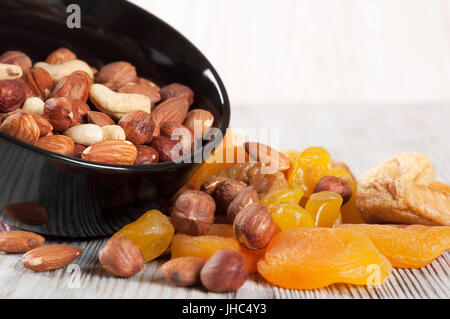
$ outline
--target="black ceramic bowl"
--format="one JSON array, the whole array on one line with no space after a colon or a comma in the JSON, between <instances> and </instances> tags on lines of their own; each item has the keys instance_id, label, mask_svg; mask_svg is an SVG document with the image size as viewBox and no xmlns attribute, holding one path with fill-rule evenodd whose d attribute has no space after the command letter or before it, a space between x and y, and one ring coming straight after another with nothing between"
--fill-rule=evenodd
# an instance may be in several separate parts
<instances>
[{"instance_id":1,"label":"black ceramic bowl","mask_svg":"<svg viewBox=\"0 0 450 319\"><path fill-rule=\"evenodd\" d=\"M224 135L230 120L230 108L226 91L217 73L205 57L183 36L165 23L149 13L125 1L103 0L99 1L49 0L1 0L0 5L0 53L9 50L19 50L28 54L34 62L43 61L50 52L60 47L68 47L89 64L98 68L113 61L125 60L135 65L140 76L148 78L160 85L175 82L186 84L195 91L195 100L193 106L209 109L216 117L215 125ZM138 217L148 209L159 208L199 167L200 163L164 163L142 166L117 166L97 164L45 151L24 143L0 131L0 207L13 203L34 202L46 207L47 216L34 216L32 210L21 215L3 213L3 221L10 225L44 234L67 237L90 237L108 235ZM66 8L70 3L77 3L81 9L81 29L69 29L66 24L67 17ZM210 152L222 141L220 136L204 146L202 151Z\"/></svg>"}]
</instances>

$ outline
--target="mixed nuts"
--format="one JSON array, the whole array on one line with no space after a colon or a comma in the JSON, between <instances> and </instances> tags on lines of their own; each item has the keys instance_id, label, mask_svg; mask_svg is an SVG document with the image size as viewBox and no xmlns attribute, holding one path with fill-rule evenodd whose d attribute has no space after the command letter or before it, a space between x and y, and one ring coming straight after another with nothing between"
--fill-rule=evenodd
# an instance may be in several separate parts
<instances>
[{"instance_id":1,"label":"mixed nuts","mask_svg":"<svg viewBox=\"0 0 450 319\"><path fill-rule=\"evenodd\" d=\"M95 162L116 165L146 165L162 162L166 162L192 153L196 140L201 140L214 123L214 116L209 111L202 109L192 109L194 101L194 92L187 86L175 83L160 87L151 81L138 76L135 66L124 61L110 63L97 70L78 58L76 54L67 48L60 48L50 53L44 62L38 62L33 65L31 59L24 53L17 51L7 51L0 56L0 130L22 141L58 154L76 157Z\"/></svg>"}]
</instances>

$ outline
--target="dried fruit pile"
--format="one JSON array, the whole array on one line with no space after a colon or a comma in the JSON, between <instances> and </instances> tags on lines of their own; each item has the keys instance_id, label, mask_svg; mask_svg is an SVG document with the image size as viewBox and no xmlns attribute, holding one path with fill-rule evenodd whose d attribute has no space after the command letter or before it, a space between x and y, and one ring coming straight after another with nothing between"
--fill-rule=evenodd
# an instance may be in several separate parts
<instances>
[{"instance_id":1,"label":"dried fruit pile","mask_svg":"<svg viewBox=\"0 0 450 319\"><path fill-rule=\"evenodd\" d=\"M69 49L61 48L49 54L45 62L32 63L27 55L18 51L8 51L0 55L0 130L22 141L46 150L67 156L78 157L88 161L120 165L144 165L169 161L191 153L193 149L213 125L214 117L208 110L193 108L194 93L190 88L182 84L174 83L161 87L152 82L137 75L136 69L131 63L120 61L105 65L98 71L80 59Z\"/></svg>"},{"instance_id":2,"label":"dried fruit pile","mask_svg":"<svg viewBox=\"0 0 450 319\"><path fill-rule=\"evenodd\" d=\"M302 152L289 151L283 154L262 144L246 143L242 146L256 162L231 164L224 167L223 163L211 161L203 166L187 185L174 195L166 212L171 219L156 211L150 211L136 222L127 226L111 238L100 254L100 259L106 270L118 276L127 277L142 270L144 258L131 258L118 256L125 248L110 249L113 245L120 246L120 236L130 239L145 257L145 261L163 254L170 245L171 260L161 266L162 273L169 282L177 286L192 286L201 284L209 290L217 292L237 290L245 281L249 273L257 272L269 282L285 288L302 289L320 288L335 283L347 283L363 285L379 285L386 281L393 267L412 268L423 267L450 248L450 227L445 226L405 225L365 225L356 204L358 184L345 164L333 162L328 152L320 147L308 148ZM434 182L436 191L446 192L447 200L450 196L445 184ZM144 220L155 214L161 217L155 224L145 225ZM212 158L220 159L231 148L220 148ZM155 241L155 230L160 228L165 239ZM110 266L115 259L116 263L112 271ZM401 173L408 174L404 166ZM416 165L415 160L411 160L410 165ZM391 210L389 214L395 214L397 210ZM232 147L236 151L242 147Z\"/></svg>"}]
</instances>

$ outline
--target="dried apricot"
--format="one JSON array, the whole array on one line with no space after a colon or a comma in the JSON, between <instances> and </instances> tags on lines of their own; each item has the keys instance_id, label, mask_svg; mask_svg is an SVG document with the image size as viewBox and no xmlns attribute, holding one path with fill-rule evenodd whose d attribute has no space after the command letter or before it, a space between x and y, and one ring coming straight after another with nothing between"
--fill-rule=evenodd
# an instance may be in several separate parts
<instances>
[{"instance_id":1,"label":"dried apricot","mask_svg":"<svg viewBox=\"0 0 450 319\"><path fill-rule=\"evenodd\" d=\"M207 235L216 236L229 237L233 237L234 235L233 226L229 224L212 224Z\"/></svg>"},{"instance_id":2,"label":"dried apricot","mask_svg":"<svg viewBox=\"0 0 450 319\"><path fill-rule=\"evenodd\" d=\"M305 209L301 207L297 204L291 203L284 203L272 206L269 209L271 213L273 221L278 228L282 231L293 228L306 227L315 227L315 223L313 217Z\"/></svg>"},{"instance_id":3,"label":"dried apricot","mask_svg":"<svg viewBox=\"0 0 450 319\"><path fill-rule=\"evenodd\" d=\"M300 188L304 189L304 197L309 197L313 192L315 186L321 177L328 175L331 170L332 160L330 154L323 147L309 147L302 152L292 160L291 159L292 165L288 175L288 183L290 188Z\"/></svg>"},{"instance_id":4,"label":"dried apricot","mask_svg":"<svg viewBox=\"0 0 450 319\"><path fill-rule=\"evenodd\" d=\"M218 249L230 249L241 252L244 256L245 261L249 272L256 272L256 264L258 260L264 253L264 249L258 250L250 250L242 247L234 236L225 237L214 235L196 236L192 236L181 234L176 234L173 238L171 249L171 259L175 258L188 256L192 256L202 258L206 260L210 258ZM214 226L214 223L209 232L227 234L226 226Z\"/></svg>"},{"instance_id":5,"label":"dried apricot","mask_svg":"<svg viewBox=\"0 0 450 319\"><path fill-rule=\"evenodd\" d=\"M113 235L113 237L117 236L121 236L128 239L139 248L143 255L145 262L147 262L161 255L169 246L172 240L174 232L174 228L168 218L158 210L152 210L147 212L136 221L127 225Z\"/></svg>"},{"instance_id":6,"label":"dried apricot","mask_svg":"<svg viewBox=\"0 0 450 319\"><path fill-rule=\"evenodd\" d=\"M286 188L288 189L282 189L265 196L260 200L261 204L262 204L269 208L272 206L284 203L293 203L298 205L304 193L303 189L298 188L296 189L292 189Z\"/></svg>"},{"instance_id":7,"label":"dried apricot","mask_svg":"<svg viewBox=\"0 0 450 319\"><path fill-rule=\"evenodd\" d=\"M269 282L284 288L297 289L312 289L324 287L334 283L348 283L362 285L375 285L383 283L389 275L392 268L389 262L376 248L369 238L357 232L339 228L296 228L279 233L271 242L267 248L264 257L259 260L257 267L259 273Z\"/></svg>"},{"instance_id":8,"label":"dried apricot","mask_svg":"<svg viewBox=\"0 0 450 319\"><path fill-rule=\"evenodd\" d=\"M419 268L425 266L446 251L450 249L450 227L440 226L435 226L413 225L409 226L401 225L351 224L353 225L340 225L339 228L356 231L368 237L382 254L392 263L393 267L402 268Z\"/></svg>"},{"instance_id":9,"label":"dried apricot","mask_svg":"<svg viewBox=\"0 0 450 319\"><path fill-rule=\"evenodd\" d=\"M342 204L342 198L339 194L327 191L316 193L311 195L307 202L305 207L306 211L310 213L314 218L316 227L333 227L337 225L341 224L342 221L340 209Z\"/></svg>"}]
</instances>

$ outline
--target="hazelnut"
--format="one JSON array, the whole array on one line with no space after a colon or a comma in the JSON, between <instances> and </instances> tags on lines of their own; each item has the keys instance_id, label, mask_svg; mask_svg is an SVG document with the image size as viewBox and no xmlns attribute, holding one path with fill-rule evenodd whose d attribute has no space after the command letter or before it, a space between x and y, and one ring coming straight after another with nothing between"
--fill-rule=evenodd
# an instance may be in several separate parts
<instances>
[{"instance_id":1,"label":"hazelnut","mask_svg":"<svg viewBox=\"0 0 450 319\"><path fill-rule=\"evenodd\" d=\"M342 206L349 201L352 195L352 188L350 184L346 181L344 179L333 176L323 176L317 183L314 189L314 193L316 193L324 191L328 191L340 194L343 200Z\"/></svg>"},{"instance_id":2,"label":"hazelnut","mask_svg":"<svg viewBox=\"0 0 450 319\"><path fill-rule=\"evenodd\" d=\"M151 164L158 163L159 159L159 155L157 151L153 148L149 146L145 146L139 145L140 146L136 146L137 150L137 157L135 162L134 165L147 165Z\"/></svg>"},{"instance_id":3,"label":"hazelnut","mask_svg":"<svg viewBox=\"0 0 450 319\"><path fill-rule=\"evenodd\" d=\"M35 121L32 116L24 111L19 111L9 116L3 120L0 126L0 130L26 143L33 144L38 140L40 133L39 127Z\"/></svg>"},{"instance_id":4,"label":"hazelnut","mask_svg":"<svg viewBox=\"0 0 450 319\"><path fill-rule=\"evenodd\" d=\"M213 195L214 192L217 186L218 185L224 181L227 180L229 180L229 178L219 176L217 177L213 177L209 179L201 185L200 190L205 192L211 195Z\"/></svg>"},{"instance_id":5,"label":"hazelnut","mask_svg":"<svg viewBox=\"0 0 450 319\"><path fill-rule=\"evenodd\" d=\"M184 126L173 121L169 121L171 122L166 122L161 125L160 130L160 135L171 139L177 141L182 144L183 154L189 154L192 149L194 140L192 133L189 129Z\"/></svg>"},{"instance_id":6,"label":"hazelnut","mask_svg":"<svg viewBox=\"0 0 450 319\"><path fill-rule=\"evenodd\" d=\"M49 97L50 94L53 87L53 82L51 77L49 73L45 70L41 68L36 67L28 70L25 72L22 78L24 85L30 89L33 95L38 97L43 100Z\"/></svg>"},{"instance_id":7,"label":"hazelnut","mask_svg":"<svg viewBox=\"0 0 450 319\"><path fill-rule=\"evenodd\" d=\"M58 64L72 60L78 59L77 58L77 56L72 51L68 49L63 47L56 50L49 54L50 55L46 58L45 62L49 64Z\"/></svg>"},{"instance_id":8,"label":"hazelnut","mask_svg":"<svg viewBox=\"0 0 450 319\"><path fill-rule=\"evenodd\" d=\"M168 281L174 285L179 287L183 287L194 286L200 284L200 272L206 261L204 259L197 257L189 256L187 257L182 257L173 259L166 262L161 266L161 271L163 275Z\"/></svg>"},{"instance_id":9,"label":"hazelnut","mask_svg":"<svg viewBox=\"0 0 450 319\"><path fill-rule=\"evenodd\" d=\"M13 111L21 107L24 102L26 97L24 88L21 80L0 80L0 111L5 113Z\"/></svg>"},{"instance_id":10,"label":"hazelnut","mask_svg":"<svg viewBox=\"0 0 450 319\"><path fill-rule=\"evenodd\" d=\"M177 148L177 141L174 141L166 137L158 136L154 136L151 142L150 146L154 148L158 153L160 162L168 162L178 158L182 157L183 153L182 152L182 148Z\"/></svg>"},{"instance_id":11,"label":"hazelnut","mask_svg":"<svg viewBox=\"0 0 450 319\"><path fill-rule=\"evenodd\" d=\"M89 76L82 71L78 71L64 77L60 80L56 84L52 94L53 97L67 97L85 102L88 100L90 88L92 84L92 81Z\"/></svg>"},{"instance_id":12,"label":"hazelnut","mask_svg":"<svg viewBox=\"0 0 450 319\"><path fill-rule=\"evenodd\" d=\"M118 62L111 63L102 67L96 77L96 82L102 84L106 86L111 90L116 91L122 87L126 84L130 82L135 82L137 78L136 70L134 66L127 62L120 61Z\"/></svg>"},{"instance_id":13,"label":"hazelnut","mask_svg":"<svg viewBox=\"0 0 450 319\"><path fill-rule=\"evenodd\" d=\"M217 209L217 214L226 214L229 205L238 193L247 187L247 184L241 181L228 179L218 184L214 192L213 196L216 201Z\"/></svg>"},{"instance_id":14,"label":"hazelnut","mask_svg":"<svg viewBox=\"0 0 450 319\"><path fill-rule=\"evenodd\" d=\"M161 98L159 93L159 89L156 87L145 84L129 83L119 88L118 92L121 93L127 93L142 94L147 96L150 100L152 106L159 102Z\"/></svg>"},{"instance_id":15,"label":"hazelnut","mask_svg":"<svg viewBox=\"0 0 450 319\"><path fill-rule=\"evenodd\" d=\"M150 114L141 110L137 110L126 114L119 120L118 125L124 129L125 133L127 139L136 145L141 145L149 143L153 135L154 130L155 126L155 122Z\"/></svg>"},{"instance_id":16,"label":"hazelnut","mask_svg":"<svg viewBox=\"0 0 450 319\"><path fill-rule=\"evenodd\" d=\"M81 158L81 154L87 147L81 144L75 143L74 148L73 156L79 158Z\"/></svg>"},{"instance_id":17,"label":"hazelnut","mask_svg":"<svg viewBox=\"0 0 450 319\"><path fill-rule=\"evenodd\" d=\"M5 51L0 57L0 63L17 65L21 67L24 74L28 69L32 68L32 62L30 58L25 54L19 51Z\"/></svg>"},{"instance_id":18,"label":"hazelnut","mask_svg":"<svg viewBox=\"0 0 450 319\"><path fill-rule=\"evenodd\" d=\"M119 236L111 238L99 252L99 261L105 270L113 275L120 277L130 277L141 271L144 266L144 258L138 247L133 244L129 239Z\"/></svg>"},{"instance_id":19,"label":"hazelnut","mask_svg":"<svg viewBox=\"0 0 450 319\"><path fill-rule=\"evenodd\" d=\"M72 106L72 102L69 98L63 97L58 98L52 98L48 99L45 103L43 112L42 116L48 120L52 125L55 131L62 132L66 130L75 124L76 120L74 122L74 114Z\"/></svg>"},{"instance_id":20,"label":"hazelnut","mask_svg":"<svg viewBox=\"0 0 450 319\"><path fill-rule=\"evenodd\" d=\"M236 237L243 246L249 249L261 249L266 247L275 235L276 228L269 211L267 207L259 203L254 203L243 208L236 216L233 225L233 229Z\"/></svg>"},{"instance_id":21,"label":"hazelnut","mask_svg":"<svg viewBox=\"0 0 450 319\"><path fill-rule=\"evenodd\" d=\"M193 132L196 139L202 139L205 134L213 125L214 121L214 117L211 112L201 109L197 109L190 111L187 115L185 120L184 125Z\"/></svg>"},{"instance_id":22,"label":"hazelnut","mask_svg":"<svg viewBox=\"0 0 450 319\"><path fill-rule=\"evenodd\" d=\"M216 206L212 197L204 192L193 190L187 190L178 196L171 210L171 221L177 231L190 235L197 236L207 234L211 225L214 221L214 215Z\"/></svg>"},{"instance_id":23,"label":"hazelnut","mask_svg":"<svg viewBox=\"0 0 450 319\"><path fill-rule=\"evenodd\" d=\"M228 207L227 212L227 219L230 224L233 224L235 218L240 211L245 207L251 204L255 203L259 203L258 194L254 188L250 186L246 188L239 192L231 202Z\"/></svg>"},{"instance_id":24,"label":"hazelnut","mask_svg":"<svg viewBox=\"0 0 450 319\"><path fill-rule=\"evenodd\" d=\"M87 121L87 114L91 111L89 105L85 102L79 99L67 98L70 103L72 104L73 118L73 125L85 124Z\"/></svg>"},{"instance_id":25,"label":"hazelnut","mask_svg":"<svg viewBox=\"0 0 450 319\"><path fill-rule=\"evenodd\" d=\"M211 291L217 292L236 291L243 285L248 276L248 272L243 255L236 251L228 249L220 249L216 251L204 265L200 273L201 281L204 287Z\"/></svg>"},{"instance_id":26,"label":"hazelnut","mask_svg":"<svg viewBox=\"0 0 450 319\"><path fill-rule=\"evenodd\" d=\"M88 123L94 124L100 126L100 127L108 125L114 125L115 123L111 118L110 116L105 113L101 112L93 111L89 111L87 114L87 119Z\"/></svg>"},{"instance_id":27,"label":"hazelnut","mask_svg":"<svg viewBox=\"0 0 450 319\"><path fill-rule=\"evenodd\" d=\"M48 120L41 116L33 113L29 113L33 118L38 126L40 131L40 137L47 136L51 131L52 133L53 128L51 124Z\"/></svg>"},{"instance_id":28,"label":"hazelnut","mask_svg":"<svg viewBox=\"0 0 450 319\"><path fill-rule=\"evenodd\" d=\"M189 105L193 104L194 98L194 92L188 87L184 85L177 83L172 83L161 88L159 92L161 97L161 100L164 101L174 97L185 97L187 100Z\"/></svg>"}]
</instances>

